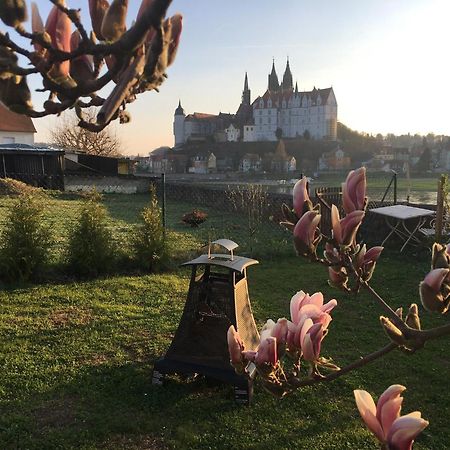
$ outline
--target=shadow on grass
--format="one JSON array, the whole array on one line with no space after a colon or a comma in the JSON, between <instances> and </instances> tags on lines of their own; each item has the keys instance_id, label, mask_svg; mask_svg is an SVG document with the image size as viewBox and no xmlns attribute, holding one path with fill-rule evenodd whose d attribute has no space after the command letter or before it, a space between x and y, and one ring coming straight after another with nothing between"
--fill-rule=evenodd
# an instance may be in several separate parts
<instances>
[{"instance_id":1,"label":"shadow on grass","mask_svg":"<svg viewBox=\"0 0 450 450\"><path fill-rule=\"evenodd\" d=\"M75 379L68 383L60 385L52 391L16 402L3 409L0 421L0 440L6 448L50 449L55 448L141 448L137 444L144 438L153 442L152 448L248 448L262 440L266 448L275 448L297 442L302 434L304 442L318 434L332 433L336 426L331 419L345 399L335 392L333 404L324 407L314 398L321 390L316 388L305 389L302 396L292 397L281 402L262 392L260 386L254 402L251 408L237 406L234 402L231 388L202 379L188 381L177 378L169 379L163 387L151 386L151 365L147 363L131 363L120 366L101 366L84 368ZM122 447L116 444L125 439L127 444ZM322 415L325 419L319 422L313 419ZM346 391L352 387L341 381ZM330 390L325 386L321 391L325 394ZM289 422L283 425L280 416ZM290 428L290 422L295 422L295 428ZM353 448L372 448L361 445ZM343 414L343 419L348 421L349 417Z\"/></svg>"}]
</instances>

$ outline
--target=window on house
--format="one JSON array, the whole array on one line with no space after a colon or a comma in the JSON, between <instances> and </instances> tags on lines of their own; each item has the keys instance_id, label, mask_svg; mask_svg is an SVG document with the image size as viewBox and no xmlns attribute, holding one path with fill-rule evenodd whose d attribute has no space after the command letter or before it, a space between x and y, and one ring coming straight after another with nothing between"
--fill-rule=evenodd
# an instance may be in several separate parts
<instances>
[{"instance_id":1,"label":"window on house","mask_svg":"<svg viewBox=\"0 0 450 450\"><path fill-rule=\"evenodd\" d=\"M14 144L15 142L15 137L3 137L2 139L2 143L5 144Z\"/></svg>"}]
</instances>

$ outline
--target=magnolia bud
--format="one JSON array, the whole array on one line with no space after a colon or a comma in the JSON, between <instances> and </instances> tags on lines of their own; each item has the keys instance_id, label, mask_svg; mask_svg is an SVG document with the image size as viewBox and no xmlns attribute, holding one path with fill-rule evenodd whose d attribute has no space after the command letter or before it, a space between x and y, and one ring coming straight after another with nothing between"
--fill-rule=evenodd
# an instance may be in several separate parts
<instances>
[{"instance_id":1,"label":"magnolia bud","mask_svg":"<svg viewBox=\"0 0 450 450\"><path fill-rule=\"evenodd\" d=\"M417 304L413 303L410 307L405 322L409 327L414 329L419 330L421 329L420 318L418 314L418 308Z\"/></svg>"},{"instance_id":2,"label":"magnolia bud","mask_svg":"<svg viewBox=\"0 0 450 450\"><path fill-rule=\"evenodd\" d=\"M33 108L31 100L31 94L27 82L26 77L22 77L19 83L15 83L15 79L11 78L4 80L0 80L0 101L4 103L10 110L19 113L23 113Z\"/></svg>"},{"instance_id":3,"label":"magnolia bud","mask_svg":"<svg viewBox=\"0 0 450 450\"><path fill-rule=\"evenodd\" d=\"M449 255L448 255L446 246L442 245L438 243L434 243L432 249L432 260L431 267L432 269L445 268L449 268Z\"/></svg>"},{"instance_id":4,"label":"magnolia bud","mask_svg":"<svg viewBox=\"0 0 450 450\"><path fill-rule=\"evenodd\" d=\"M101 30L102 24L105 14L109 7L109 4L107 0L89 0L89 7L91 19L92 27L95 34L98 39L104 40Z\"/></svg>"},{"instance_id":5,"label":"magnolia bud","mask_svg":"<svg viewBox=\"0 0 450 450\"><path fill-rule=\"evenodd\" d=\"M27 8L25 0L2 0L0 3L0 17L3 22L7 25L13 27L17 27L23 22L27 21Z\"/></svg>"},{"instance_id":6,"label":"magnolia bud","mask_svg":"<svg viewBox=\"0 0 450 450\"><path fill-rule=\"evenodd\" d=\"M111 41L116 41L125 33L126 29L126 18L128 6L128 0L113 0L113 1L106 12L103 18L101 29L101 34L104 39Z\"/></svg>"},{"instance_id":7,"label":"magnolia bud","mask_svg":"<svg viewBox=\"0 0 450 450\"><path fill-rule=\"evenodd\" d=\"M444 298L441 292L436 293L434 289L428 285L422 282L419 287L420 296L422 304L427 311L434 312L446 313L449 308L450 300L450 295Z\"/></svg>"},{"instance_id":8,"label":"magnolia bud","mask_svg":"<svg viewBox=\"0 0 450 450\"><path fill-rule=\"evenodd\" d=\"M385 332L391 341L400 346L404 346L406 343L405 338L403 334L397 326L392 323L389 318L382 316L381 315L380 320Z\"/></svg>"}]
</instances>

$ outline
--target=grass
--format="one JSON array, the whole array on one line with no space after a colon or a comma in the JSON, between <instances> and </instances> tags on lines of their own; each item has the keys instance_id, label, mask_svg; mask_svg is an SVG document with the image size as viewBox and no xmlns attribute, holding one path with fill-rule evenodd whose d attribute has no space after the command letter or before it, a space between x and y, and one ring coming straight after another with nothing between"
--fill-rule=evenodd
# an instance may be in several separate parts
<instances>
[{"instance_id":1,"label":"grass","mask_svg":"<svg viewBox=\"0 0 450 450\"><path fill-rule=\"evenodd\" d=\"M83 282L52 283L35 286L19 286L0 291L0 422L0 448L54 449L73 448L139 449L143 448L214 449L228 448L377 449L376 441L363 426L353 400L352 389L363 388L378 397L389 384L400 383L406 386L404 413L419 409L430 422L414 449L447 450L450 437L448 425L448 407L450 396L447 388L449 371L448 338L428 343L424 350L409 356L396 351L379 361L330 384L310 387L282 400L273 399L257 382L253 406L249 408L234 405L231 388L203 380L171 378L163 388L150 385L153 361L164 353L176 329L186 297L189 279L185 268L171 273L139 276L119 276ZM280 255L261 259L261 264L249 269L250 296L258 325L288 314L290 297L298 290L323 291L327 298L336 297L339 301L322 353L343 365L383 345L386 340L377 319L381 310L367 295L349 296L327 287L324 269L310 264L283 251ZM417 284L429 268L428 254L398 254L386 252L377 268L373 285L397 307L418 300ZM111 224L117 236L126 236L135 221L136 212L146 203L146 196L107 196L105 200L111 215ZM220 219L212 219L209 228L190 229L178 222L188 205L171 205L168 218L178 236L178 248L185 257L196 248L208 234L219 228ZM74 221L77 199L53 197L48 220L53 220L56 229L65 230L66 217ZM422 313L425 326L442 324L447 319Z\"/></svg>"}]
</instances>

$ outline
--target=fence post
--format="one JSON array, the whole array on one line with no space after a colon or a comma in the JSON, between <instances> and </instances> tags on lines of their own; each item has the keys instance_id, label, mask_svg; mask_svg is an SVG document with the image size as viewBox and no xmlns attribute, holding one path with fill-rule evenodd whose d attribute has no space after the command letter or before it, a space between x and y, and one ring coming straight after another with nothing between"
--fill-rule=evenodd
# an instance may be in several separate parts
<instances>
[{"instance_id":1,"label":"fence post","mask_svg":"<svg viewBox=\"0 0 450 450\"><path fill-rule=\"evenodd\" d=\"M442 236L443 226L444 212L445 214L444 207L444 200L445 192L444 194L445 182L445 177L446 176L442 175L438 183L437 198L436 216L435 229L435 242L441 242Z\"/></svg>"},{"instance_id":2,"label":"fence post","mask_svg":"<svg viewBox=\"0 0 450 450\"><path fill-rule=\"evenodd\" d=\"M393 176L394 184L394 205L398 204L397 203L397 172L394 172Z\"/></svg>"},{"instance_id":3,"label":"fence post","mask_svg":"<svg viewBox=\"0 0 450 450\"><path fill-rule=\"evenodd\" d=\"M161 190L162 202L161 200L162 206L162 221L164 232L164 238L166 234L166 190L165 177L165 173L161 173Z\"/></svg>"}]
</instances>

